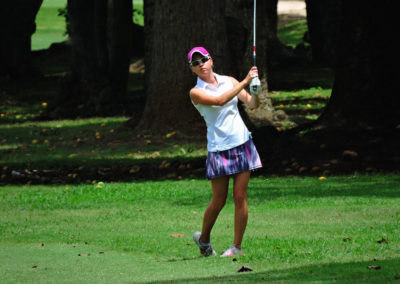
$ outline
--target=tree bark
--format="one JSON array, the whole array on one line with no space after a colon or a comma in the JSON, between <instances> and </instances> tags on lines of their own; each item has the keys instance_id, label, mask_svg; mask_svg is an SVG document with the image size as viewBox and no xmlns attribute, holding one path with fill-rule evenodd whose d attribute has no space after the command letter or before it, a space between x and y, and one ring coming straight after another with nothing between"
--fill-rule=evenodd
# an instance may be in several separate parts
<instances>
[{"instance_id":1,"label":"tree bark","mask_svg":"<svg viewBox=\"0 0 400 284\"><path fill-rule=\"evenodd\" d=\"M204 127L204 122L193 107L188 96L190 88L194 86L196 77L190 74L186 58L187 52L194 46L205 46L212 55L214 62L214 71L219 74L235 76L239 81L246 75L249 69L253 64L252 54L253 38L253 1L249 0L215 1L210 0L204 1L174 1L148 0L144 2L146 51L145 59L146 73L146 89L147 99L144 113L138 125L138 129L149 129L157 131L173 129L189 130L194 129L198 126ZM260 1L257 11L257 63L262 84L262 96L265 96L264 103L265 111L273 113L272 102L266 97L268 92L267 73L267 51L272 39L276 38L277 22L277 0ZM207 17L199 15L195 13L206 13ZM245 120L247 114L242 112Z\"/></svg>"},{"instance_id":2,"label":"tree bark","mask_svg":"<svg viewBox=\"0 0 400 284\"><path fill-rule=\"evenodd\" d=\"M12 78L31 77L38 72L31 59L31 35L36 31L35 18L43 0L14 0L12 1L3 1L1 5L0 14L0 37L2 41L0 48L0 76L9 76Z\"/></svg>"},{"instance_id":3,"label":"tree bark","mask_svg":"<svg viewBox=\"0 0 400 284\"><path fill-rule=\"evenodd\" d=\"M146 50L145 59L146 72L145 77L147 99L144 112L137 129L147 129L155 131L166 131L179 129L187 131L204 128L204 123L200 116L191 103L189 96L189 91L195 84L196 78L190 71L187 60L187 54L193 46L205 46L213 58L216 73L227 74L232 68L232 60L228 46L224 18L225 2L209 0L204 1L188 0L167 1L161 0L144 1Z\"/></svg>"},{"instance_id":4,"label":"tree bark","mask_svg":"<svg viewBox=\"0 0 400 284\"><path fill-rule=\"evenodd\" d=\"M395 84L395 57L397 53L395 40L394 19L390 14L394 6L394 1L370 1L364 2L360 6L358 1L342 1L341 6L341 25L337 64L334 84L331 98L325 110L318 121L319 125L330 127L364 128L392 128L400 124L399 106Z\"/></svg>"},{"instance_id":5,"label":"tree bark","mask_svg":"<svg viewBox=\"0 0 400 284\"><path fill-rule=\"evenodd\" d=\"M334 66L336 59L336 50L339 33L340 9L341 0L306 0L307 19L308 29L311 47L312 58L314 62L318 64Z\"/></svg>"},{"instance_id":6,"label":"tree bark","mask_svg":"<svg viewBox=\"0 0 400 284\"><path fill-rule=\"evenodd\" d=\"M110 115L116 114L121 108L126 90L129 67L130 41L132 22L132 1L126 0L89 0L85 1L75 0L68 0L68 10L70 23L71 53L71 73L63 80L57 102L57 112L63 116Z\"/></svg>"}]
</instances>

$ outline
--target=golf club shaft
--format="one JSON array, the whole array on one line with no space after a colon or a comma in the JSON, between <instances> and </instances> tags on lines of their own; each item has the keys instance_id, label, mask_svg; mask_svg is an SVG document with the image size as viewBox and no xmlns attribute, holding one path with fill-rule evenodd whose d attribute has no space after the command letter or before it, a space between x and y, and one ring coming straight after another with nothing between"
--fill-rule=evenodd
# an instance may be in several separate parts
<instances>
[{"instance_id":1,"label":"golf club shaft","mask_svg":"<svg viewBox=\"0 0 400 284\"><path fill-rule=\"evenodd\" d=\"M252 0L254 1L253 21L253 66L256 66L256 0ZM259 92L261 87L261 83L257 75L253 77L250 83L250 93L253 95L258 95Z\"/></svg>"},{"instance_id":2,"label":"golf club shaft","mask_svg":"<svg viewBox=\"0 0 400 284\"><path fill-rule=\"evenodd\" d=\"M253 66L256 66L256 0L254 0L253 17Z\"/></svg>"}]
</instances>

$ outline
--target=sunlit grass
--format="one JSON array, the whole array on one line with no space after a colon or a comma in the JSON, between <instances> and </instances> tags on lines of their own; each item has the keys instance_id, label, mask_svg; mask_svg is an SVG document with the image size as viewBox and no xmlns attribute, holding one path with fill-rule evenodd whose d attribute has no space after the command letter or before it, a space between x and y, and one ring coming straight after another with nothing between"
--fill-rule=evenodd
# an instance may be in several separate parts
<instances>
[{"instance_id":1,"label":"sunlit grass","mask_svg":"<svg viewBox=\"0 0 400 284\"><path fill-rule=\"evenodd\" d=\"M302 43L308 45L308 43L304 42L303 37L304 37L304 33L308 30L307 24L307 20L305 19L303 20L297 20L283 26L278 27L278 37L281 42L288 46L295 47L299 44Z\"/></svg>"},{"instance_id":2,"label":"sunlit grass","mask_svg":"<svg viewBox=\"0 0 400 284\"><path fill-rule=\"evenodd\" d=\"M238 281L247 283L256 282L277 282L296 283L300 282L378 283L394 281L400 275L399 266L400 237L399 177L395 175L354 175L350 176L332 176L322 181L316 177L268 177L252 178L249 187L249 221L243 245L246 255L237 257L235 262L231 258L201 257L192 240L192 233L200 228L203 212L210 199L210 186L207 180L156 181L125 183L103 183L72 185L3 186L0 192L0 250L3 256L0 260L0 270L4 282L44 281L97 282L140 282L171 280L175 282L200 283ZM232 243L234 210L231 191L226 206L221 213L212 233L213 246L219 254ZM243 265L250 267L255 271L242 274L235 272ZM370 265L381 266L380 270L368 269Z\"/></svg>"},{"instance_id":3,"label":"sunlit grass","mask_svg":"<svg viewBox=\"0 0 400 284\"><path fill-rule=\"evenodd\" d=\"M36 32L32 35L31 42L31 50L47 49L52 43L61 42L67 39L65 18L63 16L59 16L59 9L65 8L66 4L66 0L61 1L45 0L40 8L35 20L36 24Z\"/></svg>"}]
</instances>

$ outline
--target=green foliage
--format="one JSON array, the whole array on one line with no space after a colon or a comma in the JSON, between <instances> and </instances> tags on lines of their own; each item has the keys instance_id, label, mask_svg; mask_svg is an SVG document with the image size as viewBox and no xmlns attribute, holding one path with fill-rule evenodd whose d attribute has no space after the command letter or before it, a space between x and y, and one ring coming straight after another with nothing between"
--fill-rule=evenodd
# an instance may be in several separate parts
<instances>
[{"instance_id":1,"label":"green foliage","mask_svg":"<svg viewBox=\"0 0 400 284\"><path fill-rule=\"evenodd\" d=\"M169 281L181 283L251 282L320 283L330 282L349 283L384 283L395 282L400 275L399 266L400 234L399 177L395 175L358 175L330 177L326 179L310 178L283 178L273 177L252 179L249 186L249 222L243 245L246 255L233 258L201 257L192 240L192 233L200 228L203 212L210 198L210 186L208 181L196 180L122 183L104 183L73 185L3 186L0 192L0 269L3 282L82 282L132 282ZM232 243L234 208L231 194L215 226L212 237L213 246L219 253ZM251 267L253 272L235 273L243 265ZM369 269L368 266L378 266L382 269Z\"/></svg>"}]
</instances>

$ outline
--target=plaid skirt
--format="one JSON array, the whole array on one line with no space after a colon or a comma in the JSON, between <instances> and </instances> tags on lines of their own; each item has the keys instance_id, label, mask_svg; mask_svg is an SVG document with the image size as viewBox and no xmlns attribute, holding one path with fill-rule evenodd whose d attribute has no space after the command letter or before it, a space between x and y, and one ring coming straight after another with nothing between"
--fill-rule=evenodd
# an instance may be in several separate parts
<instances>
[{"instance_id":1,"label":"plaid skirt","mask_svg":"<svg viewBox=\"0 0 400 284\"><path fill-rule=\"evenodd\" d=\"M257 168L261 168L262 164L259 155L253 142L251 138L243 144L228 150L215 152L208 152L206 163L206 178L211 179L222 176L231 175L238 173L256 169Z\"/></svg>"}]
</instances>

